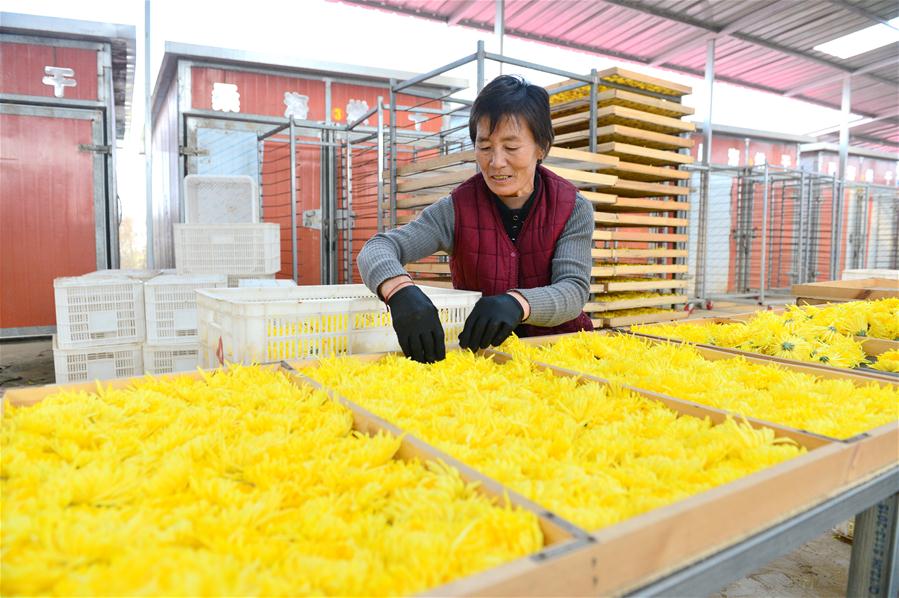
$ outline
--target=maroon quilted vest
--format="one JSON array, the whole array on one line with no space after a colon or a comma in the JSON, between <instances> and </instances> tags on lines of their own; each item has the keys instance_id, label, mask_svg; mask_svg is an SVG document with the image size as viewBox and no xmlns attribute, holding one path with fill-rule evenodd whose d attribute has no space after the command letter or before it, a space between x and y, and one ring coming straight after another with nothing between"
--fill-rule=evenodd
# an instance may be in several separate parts
<instances>
[{"instance_id":1,"label":"maroon quilted vest","mask_svg":"<svg viewBox=\"0 0 899 598\"><path fill-rule=\"evenodd\" d=\"M457 187L452 193L454 212L454 245L450 265L453 285L455 289L479 291L485 296L501 294L515 288L525 289L551 285L553 259L555 247L574 208L576 197L576 188L568 182L539 165L538 172L541 177L540 191L535 198L516 242L512 242L504 228L499 211L482 175L478 173ZM522 324L515 332L520 336L537 336L593 329L591 319L582 311L578 317L554 327L544 327Z\"/></svg>"}]
</instances>

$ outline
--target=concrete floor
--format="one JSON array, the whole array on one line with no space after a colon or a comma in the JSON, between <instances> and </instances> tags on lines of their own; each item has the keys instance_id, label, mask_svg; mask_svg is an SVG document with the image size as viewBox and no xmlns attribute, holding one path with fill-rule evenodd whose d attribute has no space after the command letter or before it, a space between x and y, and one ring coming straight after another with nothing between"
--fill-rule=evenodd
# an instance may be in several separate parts
<instances>
[{"instance_id":1,"label":"concrete floor","mask_svg":"<svg viewBox=\"0 0 899 598\"><path fill-rule=\"evenodd\" d=\"M825 598L845 595L851 546L837 539L831 532L827 532L796 550L722 589L715 597L732 598L751 596L789 598ZM10 388L55 383L51 339L0 341L0 395ZM696 309L690 317L698 318L747 312L759 308L754 302L748 301L714 303L712 311ZM775 301L772 306L780 308L781 303Z\"/></svg>"}]
</instances>

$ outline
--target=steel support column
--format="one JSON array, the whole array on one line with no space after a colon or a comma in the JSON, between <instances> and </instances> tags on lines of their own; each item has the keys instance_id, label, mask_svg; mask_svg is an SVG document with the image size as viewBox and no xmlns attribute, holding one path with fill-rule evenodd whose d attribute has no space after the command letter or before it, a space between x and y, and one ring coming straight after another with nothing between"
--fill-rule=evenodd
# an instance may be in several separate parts
<instances>
[{"instance_id":1,"label":"steel support column","mask_svg":"<svg viewBox=\"0 0 899 598\"><path fill-rule=\"evenodd\" d=\"M843 78L841 105L841 112L839 134L839 156L838 179L846 181L846 171L848 156L849 134L849 128L848 123L850 115L851 101L851 77L847 75Z\"/></svg>"},{"instance_id":2,"label":"steel support column","mask_svg":"<svg viewBox=\"0 0 899 598\"><path fill-rule=\"evenodd\" d=\"M290 182L290 194L291 252L292 276L294 282L298 282L298 251L297 228L296 158L296 146L295 123L291 115L288 128L289 136Z\"/></svg>"}]
</instances>

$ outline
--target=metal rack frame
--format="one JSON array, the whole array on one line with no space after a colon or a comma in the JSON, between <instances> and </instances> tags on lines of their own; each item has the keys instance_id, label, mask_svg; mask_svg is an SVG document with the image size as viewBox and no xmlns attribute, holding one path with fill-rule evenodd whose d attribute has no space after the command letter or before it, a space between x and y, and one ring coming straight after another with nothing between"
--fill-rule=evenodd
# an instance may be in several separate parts
<instances>
[{"instance_id":1,"label":"metal rack frame","mask_svg":"<svg viewBox=\"0 0 899 598\"><path fill-rule=\"evenodd\" d=\"M868 267L872 251L880 268L899 269L899 188L843 181L833 176L765 164L760 166L740 167L698 164L687 168L701 174L703 184L697 190L697 217L692 235L697 239L694 297L693 303L709 306L714 299L754 298L762 305L773 295L789 295L792 284L839 279L844 261L847 269ZM730 227L735 254L730 257L734 287L726 292L714 292L709 289L710 273L709 256L721 248L711 247L710 231ZM733 212L727 222L712 222L711 208L730 201ZM732 188L725 192L712 190L711 179L716 175L733 177ZM875 207L881 220L873 230L869 220ZM753 258L756 251L761 253L756 267ZM887 245L887 249L879 255L875 250ZM827 271L820 269L826 262Z\"/></svg>"}]
</instances>

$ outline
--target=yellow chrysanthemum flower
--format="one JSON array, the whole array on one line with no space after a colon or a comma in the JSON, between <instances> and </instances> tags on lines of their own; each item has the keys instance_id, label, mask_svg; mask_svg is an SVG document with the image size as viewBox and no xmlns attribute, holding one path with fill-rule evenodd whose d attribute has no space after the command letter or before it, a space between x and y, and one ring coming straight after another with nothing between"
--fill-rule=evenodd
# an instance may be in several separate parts
<instances>
[{"instance_id":1,"label":"yellow chrysanthemum flower","mask_svg":"<svg viewBox=\"0 0 899 598\"><path fill-rule=\"evenodd\" d=\"M531 346L512 336L500 347L517 358L543 362L598 376L613 381L730 411L742 415L793 427L836 438L844 439L899 419L899 386L875 382L857 386L852 381L818 377L790 370L776 364L765 365L749 362L742 358L707 360L692 345L654 342L637 336L578 333L544 346Z\"/></svg>"},{"instance_id":2,"label":"yellow chrysanthemum flower","mask_svg":"<svg viewBox=\"0 0 899 598\"><path fill-rule=\"evenodd\" d=\"M541 371L522 359L501 364L465 351L448 352L446 360L427 366L391 355L374 362L343 358L326 359L302 372L489 476L586 529L594 530L733 480L795 456L804 451L790 440L776 439L772 431L730 421L720 426L691 416L680 416L659 402L649 400L615 385L607 387Z\"/></svg>"},{"instance_id":3,"label":"yellow chrysanthemum flower","mask_svg":"<svg viewBox=\"0 0 899 598\"><path fill-rule=\"evenodd\" d=\"M893 338L899 334L899 299L881 299L883 300L851 302L824 306L807 306L789 305L781 315L770 311L758 311L749 321L729 324L716 323L667 325L663 324L633 326L633 331L651 335L742 350L780 357L824 364L835 367L854 368L868 363L861 343L852 337L859 336Z\"/></svg>"},{"instance_id":4,"label":"yellow chrysanthemum flower","mask_svg":"<svg viewBox=\"0 0 899 598\"><path fill-rule=\"evenodd\" d=\"M877 361L870 367L883 371L899 373L899 349L891 349L893 350L886 351L877 356Z\"/></svg>"},{"instance_id":5,"label":"yellow chrysanthemum flower","mask_svg":"<svg viewBox=\"0 0 899 598\"><path fill-rule=\"evenodd\" d=\"M282 373L255 367L238 367L197 378L186 376L142 381L127 389L98 388L96 393L61 391L30 407L6 408L2 422L2 595L400 595L421 591L540 550L543 539L536 516L528 512L497 506L462 480L456 470L435 463L394 459L401 440L387 435L367 436L353 430L353 414L320 392L296 386Z\"/></svg>"}]
</instances>

